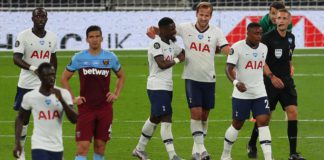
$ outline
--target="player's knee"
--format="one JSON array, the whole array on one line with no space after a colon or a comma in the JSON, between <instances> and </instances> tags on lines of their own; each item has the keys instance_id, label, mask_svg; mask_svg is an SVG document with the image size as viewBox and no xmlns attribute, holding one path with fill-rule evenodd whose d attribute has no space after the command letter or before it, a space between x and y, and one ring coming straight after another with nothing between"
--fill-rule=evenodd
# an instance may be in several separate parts
<instances>
[{"instance_id":1,"label":"player's knee","mask_svg":"<svg viewBox=\"0 0 324 160\"><path fill-rule=\"evenodd\" d=\"M232 126L237 130L240 130L242 127L244 123L244 121L241 121L235 120L232 122Z\"/></svg>"},{"instance_id":2,"label":"player's knee","mask_svg":"<svg viewBox=\"0 0 324 160\"><path fill-rule=\"evenodd\" d=\"M286 106L286 111L288 119L289 120L297 120L298 113L297 108L296 106L288 106L287 108Z\"/></svg>"},{"instance_id":3,"label":"player's knee","mask_svg":"<svg viewBox=\"0 0 324 160\"><path fill-rule=\"evenodd\" d=\"M190 109L191 115L191 119L198 120L202 120L202 108L200 107L195 107Z\"/></svg>"},{"instance_id":4,"label":"player's knee","mask_svg":"<svg viewBox=\"0 0 324 160\"><path fill-rule=\"evenodd\" d=\"M78 142L77 147L77 154L79 155L86 156L88 153L89 148L90 144L91 143L84 143Z\"/></svg>"},{"instance_id":5,"label":"player's knee","mask_svg":"<svg viewBox=\"0 0 324 160\"><path fill-rule=\"evenodd\" d=\"M103 143L95 143L94 146L94 152L100 155L104 155L105 151L105 144Z\"/></svg>"}]
</instances>

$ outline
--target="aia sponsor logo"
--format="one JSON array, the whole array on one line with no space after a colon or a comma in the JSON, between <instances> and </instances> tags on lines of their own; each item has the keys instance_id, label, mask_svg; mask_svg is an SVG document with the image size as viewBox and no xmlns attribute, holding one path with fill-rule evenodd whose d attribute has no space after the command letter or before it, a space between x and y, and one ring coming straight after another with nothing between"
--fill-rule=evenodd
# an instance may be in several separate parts
<instances>
[{"instance_id":1,"label":"aia sponsor logo","mask_svg":"<svg viewBox=\"0 0 324 160\"><path fill-rule=\"evenodd\" d=\"M61 117L58 111L57 110L53 111L50 110L46 111L40 111L38 116L38 120L52 120L61 118Z\"/></svg>"},{"instance_id":2,"label":"aia sponsor logo","mask_svg":"<svg viewBox=\"0 0 324 160\"><path fill-rule=\"evenodd\" d=\"M30 57L30 58L41 59L50 59L50 52L49 51L45 51L41 50L39 52L35 50L36 51L33 51Z\"/></svg>"},{"instance_id":3,"label":"aia sponsor logo","mask_svg":"<svg viewBox=\"0 0 324 160\"><path fill-rule=\"evenodd\" d=\"M210 48L208 44L198 43L192 42L190 46L190 50L193 50L201 52L206 52L210 53Z\"/></svg>"},{"instance_id":4,"label":"aia sponsor logo","mask_svg":"<svg viewBox=\"0 0 324 160\"><path fill-rule=\"evenodd\" d=\"M83 74L86 75L101 75L105 77L108 77L109 73L109 70L98 69L96 68L87 69L83 68L82 71L83 69Z\"/></svg>"},{"instance_id":5,"label":"aia sponsor logo","mask_svg":"<svg viewBox=\"0 0 324 160\"><path fill-rule=\"evenodd\" d=\"M263 69L263 61L248 61L248 62L245 67L245 69Z\"/></svg>"}]
</instances>

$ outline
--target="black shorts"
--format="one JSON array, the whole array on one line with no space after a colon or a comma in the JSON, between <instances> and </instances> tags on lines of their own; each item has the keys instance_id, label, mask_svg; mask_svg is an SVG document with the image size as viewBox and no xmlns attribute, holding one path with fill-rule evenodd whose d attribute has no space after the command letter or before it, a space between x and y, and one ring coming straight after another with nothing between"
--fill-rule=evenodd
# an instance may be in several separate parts
<instances>
[{"instance_id":1,"label":"black shorts","mask_svg":"<svg viewBox=\"0 0 324 160\"><path fill-rule=\"evenodd\" d=\"M293 105L297 106L297 92L295 88L294 80L291 78L280 78L283 82L285 86L286 87L282 89L278 89L273 86L270 79L269 78L265 78L265 84L269 102L270 110L273 111L275 110L277 102L279 101L281 105L284 111L286 106Z\"/></svg>"}]
</instances>

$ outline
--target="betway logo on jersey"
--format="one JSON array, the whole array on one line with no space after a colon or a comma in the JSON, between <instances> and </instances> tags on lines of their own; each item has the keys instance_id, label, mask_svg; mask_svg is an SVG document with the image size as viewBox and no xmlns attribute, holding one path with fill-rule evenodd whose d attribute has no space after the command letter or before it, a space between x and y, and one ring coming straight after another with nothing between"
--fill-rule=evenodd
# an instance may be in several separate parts
<instances>
[{"instance_id":1,"label":"betway logo on jersey","mask_svg":"<svg viewBox=\"0 0 324 160\"><path fill-rule=\"evenodd\" d=\"M192 42L190 46L190 50L193 50L201 52L206 52L210 53L210 48L208 44L205 44Z\"/></svg>"},{"instance_id":2,"label":"betway logo on jersey","mask_svg":"<svg viewBox=\"0 0 324 160\"><path fill-rule=\"evenodd\" d=\"M109 70L103 70L95 68L87 69L83 68L83 74L86 75L101 75L107 77L108 77L109 73Z\"/></svg>"},{"instance_id":3,"label":"betway logo on jersey","mask_svg":"<svg viewBox=\"0 0 324 160\"><path fill-rule=\"evenodd\" d=\"M50 59L50 52L48 51L39 50L41 51L39 52L35 50L36 51L33 51L30 57L30 58L43 59Z\"/></svg>"},{"instance_id":4,"label":"betway logo on jersey","mask_svg":"<svg viewBox=\"0 0 324 160\"><path fill-rule=\"evenodd\" d=\"M263 61L248 61L248 62L245 67L245 69L263 69Z\"/></svg>"}]
</instances>

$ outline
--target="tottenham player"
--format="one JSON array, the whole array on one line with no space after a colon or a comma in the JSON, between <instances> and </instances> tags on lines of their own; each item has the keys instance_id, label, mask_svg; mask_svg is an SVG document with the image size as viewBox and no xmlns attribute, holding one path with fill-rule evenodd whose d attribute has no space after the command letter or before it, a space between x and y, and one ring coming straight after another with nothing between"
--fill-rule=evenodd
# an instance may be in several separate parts
<instances>
[{"instance_id":1,"label":"tottenham player","mask_svg":"<svg viewBox=\"0 0 324 160\"><path fill-rule=\"evenodd\" d=\"M21 102L24 95L28 92L40 86L40 81L35 72L40 64L44 62L50 62L56 69L57 65L56 50L57 39L56 35L52 32L45 30L45 26L47 21L47 11L43 8L37 8L33 10L32 15L33 27L25 30L19 33L16 40L14 50L13 60L16 65L21 68L17 89L17 92L15 97L14 110L18 111L21 106ZM21 134L21 144L23 147L26 139L28 124L28 120L23 126ZM25 160L24 151L23 150L19 160Z\"/></svg>"},{"instance_id":2,"label":"tottenham player","mask_svg":"<svg viewBox=\"0 0 324 160\"><path fill-rule=\"evenodd\" d=\"M213 6L208 2L201 2L197 5L196 12L197 21L194 23L187 23L181 24L176 26L177 33L182 39L184 43L186 55L186 59L184 65L184 69L182 77L185 81L186 92L187 100L191 115L190 127L194 142L192 153L192 159L211 159L204 145L204 138L207 134L209 110L214 108L215 98L215 85L216 79L214 63L214 59L217 46L221 46L221 50L226 54L228 54L230 50L227 40L220 29L215 26L208 24L212 16ZM158 31L158 28L150 27L147 34L152 38Z\"/></svg>"},{"instance_id":3,"label":"tottenham player","mask_svg":"<svg viewBox=\"0 0 324 160\"><path fill-rule=\"evenodd\" d=\"M173 90L172 71L172 67L178 63L184 61L185 57L184 54L184 50L175 44L176 27L172 19L165 17L160 20L158 24L160 31L158 36L155 36L155 38L151 43L148 50L149 74L147 82L147 92L149 99L151 103L151 112L150 116L146 121L142 129L142 134L136 147L133 151L133 156L137 156L141 160L147 160L147 155L145 151L145 147L152 136L158 124L161 123L161 136L166 148L170 160L180 160L175 151L173 143L173 137L171 129L172 115L172 108L171 106Z\"/></svg>"},{"instance_id":4,"label":"tottenham player","mask_svg":"<svg viewBox=\"0 0 324 160\"><path fill-rule=\"evenodd\" d=\"M32 160L62 160L63 158L62 124L64 111L68 118L72 123L76 123L77 119L77 113L73 109L73 103L72 98L69 92L65 89L58 88L54 88L56 73L54 66L46 62L39 65L37 72L40 80L41 81L41 85L39 89L35 89L25 94L23 98L21 106L16 122L15 143L15 147L13 151L14 157L18 158L22 151L22 146L20 142L20 137L24 124L28 121L31 113L34 119L34 127L33 131L31 144L32 154Z\"/></svg>"},{"instance_id":5,"label":"tottenham player","mask_svg":"<svg viewBox=\"0 0 324 160\"><path fill-rule=\"evenodd\" d=\"M89 44L89 50L84 50L74 55L70 64L68 65L63 73L61 80L62 85L73 95L69 82L68 82L73 75L75 71L78 71L80 82L80 96L74 98L74 102L78 104L78 110L79 114L76 129L77 152L75 160L85 160L87 156L93 136L94 138L94 160L103 160L105 151L106 142L110 139L110 135L113 115L113 103L117 100L124 85L125 75L118 60L116 55L113 53L102 49L101 44L103 40L101 28L93 25L87 28L86 33L86 39ZM110 79L112 71L117 77L117 81L114 93L110 91Z\"/></svg>"},{"instance_id":6,"label":"tottenham player","mask_svg":"<svg viewBox=\"0 0 324 160\"><path fill-rule=\"evenodd\" d=\"M264 154L265 160L272 160L271 139L270 131L268 125L270 117L270 109L268 105L267 95L263 81L263 70L268 49L264 44L260 43L262 31L260 24L256 23L250 23L247 27L247 36L246 40L242 40L232 45L231 52L227 59L226 72L227 78L233 83L234 87L232 98L232 123L225 133L224 146L223 152L220 160L231 160L231 150L233 144L237 138L239 131L243 125L245 120L250 117L250 110L256 119L256 121L260 135L259 140Z\"/></svg>"}]
</instances>

